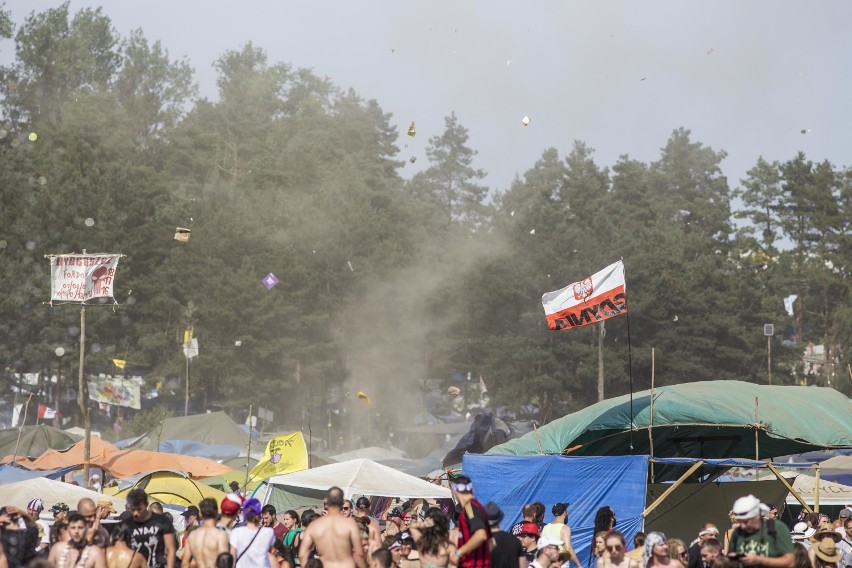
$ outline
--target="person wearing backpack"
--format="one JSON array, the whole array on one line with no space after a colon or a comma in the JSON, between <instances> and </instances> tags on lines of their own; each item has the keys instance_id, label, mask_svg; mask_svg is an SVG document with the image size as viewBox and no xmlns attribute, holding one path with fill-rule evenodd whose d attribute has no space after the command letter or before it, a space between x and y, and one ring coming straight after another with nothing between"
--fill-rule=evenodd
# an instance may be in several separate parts
<instances>
[{"instance_id":1,"label":"person wearing backpack","mask_svg":"<svg viewBox=\"0 0 852 568\"><path fill-rule=\"evenodd\" d=\"M756 496L749 495L736 500L732 510L733 516L737 524L732 533L728 550L728 557L739 563L739 567L793 568L795 561L793 545L789 529L782 521L771 519L764 519L761 515L761 502Z\"/></svg>"}]
</instances>

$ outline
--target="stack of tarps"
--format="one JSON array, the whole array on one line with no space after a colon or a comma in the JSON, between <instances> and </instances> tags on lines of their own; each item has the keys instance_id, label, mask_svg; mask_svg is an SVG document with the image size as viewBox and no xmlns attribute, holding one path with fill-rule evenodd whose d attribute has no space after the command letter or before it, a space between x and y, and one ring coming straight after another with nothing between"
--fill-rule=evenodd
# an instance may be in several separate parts
<instances>
[{"instance_id":1,"label":"stack of tarps","mask_svg":"<svg viewBox=\"0 0 852 568\"><path fill-rule=\"evenodd\" d=\"M255 494L263 503L274 505L278 511L283 510L310 507L321 507L324 494L331 487L336 486L342 489L346 498L361 496L392 497L397 498L451 498L450 490L367 459L356 459L272 477L259 487Z\"/></svg>"}]
</instances>

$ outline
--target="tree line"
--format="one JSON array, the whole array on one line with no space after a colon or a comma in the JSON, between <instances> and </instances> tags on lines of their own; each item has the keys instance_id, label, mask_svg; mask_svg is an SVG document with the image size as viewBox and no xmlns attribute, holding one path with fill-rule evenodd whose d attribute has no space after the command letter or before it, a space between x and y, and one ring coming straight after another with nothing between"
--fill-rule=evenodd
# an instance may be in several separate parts
<instances>
[{"instance_id":1,"label":"tree line","mask_svg":"<svg viewBox=\"0 0 852 568\"><path fill-rule=\"evenodd\" d=\"M622 257L627 268L629 316L606 321L603 355L608 397L650 385L653 347L656 385L719 379L768 381L766 323L773 323L772 384L830 385L850 394L852 178L848 169L798 153L782 163L758 160L745 179L732 183L719 168L727 154L694 141L688 128L675 128L655 161L647 163L624 156L608 167L595 162L593 149L576 140L564 156L551 147L506 189L487 187L461 120L450 110L443 131L430 136L425 170L407 177L399 139L408 126L371 101L307 70L269 60L263 49L249 44L226 51L216 60L218 97L200 98L191 67L137 31L121 38L101 9L69 10L69 4L30 15L16 31L7 12L0 19L0 33L14 45L14 62L0 69L0 259L0 355L9 385L17 372L75 373L80 311L71 306L45 306L50 290L46 253L115 252L127 255L119 264L115 299L87 310L87 371L142 374L159 404L182 400L185 361L180 347L185 329L194 328L201 354L192 361L192 409L224 408L241 420L250 404L276 410L276 424L289 427L332 424L379 431L383 424L409 422L425 408L450 408L446 387L483 376L492 405L520 414L532 404L538 420L548 420L596 402L598 325L567 332L547 331L540 295L579 280ZM821 365L808 365L802 354L813 345L826 346ZM192 229L188 242L174 240L176 227ZM269 290L260 281L271 272L280 282ZM126 371L113 368L113 358L128 360ZM791 317L782 300L796 294Z\"/></svg>"}]
</instances>

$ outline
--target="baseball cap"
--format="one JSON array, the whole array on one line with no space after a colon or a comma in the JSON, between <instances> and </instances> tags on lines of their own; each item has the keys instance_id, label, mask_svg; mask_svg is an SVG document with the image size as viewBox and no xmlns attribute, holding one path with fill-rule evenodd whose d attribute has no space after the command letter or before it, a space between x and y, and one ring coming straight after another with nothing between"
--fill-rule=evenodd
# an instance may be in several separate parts
<instances>
[{"instance_id":1,"label":"baseball cap","mask_svg":"<svg viewBox=\"0 0 852 568\"><path fill-rule=\"evenodd\" d=\"M733 515L736 520L747 520L759 516L761 503L759 499L753 495L748 495L743 497L738 498L734 503L732 511Z\"/></svg>"},{"instance_id":2,"label":"baseball cap","mask_svg":"<svg viewBox=\"0 0 852 568\"><path fill-rule=\"evenodd\" d=\"M838 516L840 519L844 519L852 517L852 509L848 508L845 508L840 511Z\"/></svg>"},{"instance_id":3,"label":"baseball cap","mask_svg":"<svg viewBox=\"0 0 852 568\"><path fill-rule=\"evenodd\" d=\"M412 535L411 532L406 530L399 533L398 540L403 541L413 541L414 540Z\"/></svg>"},{"instance_id":4,"label":"baseball cap","mask_svg":"<svg viewBox=\"0 0 852 568\"><path fill-rule=\"evenodd\" d=\"M195 505L191 505L185 509L186 510L181 513L181 516L185 517L194 516L198 517L200 513L199 509Z\"/></svg>"},{"instance_id":5,"label":"baseball cap","mask_svg":"<svg viewBox=\"0 0 852 568\"><path fill-rule=\"evenodd\" d=\"M52 506L50 510L54 514L62 512L69 512L70 510L69 506L63 502L58 502Z\"/></svg>"},{"instance_id":6,"label":"baseball cap","mask_svg":"<svg viewBox=\"0 0 852 568\"><path fill-rule=\"evenodd\" d=\"M521 527L520 534L527 534L532 535L538 537L540 536L540 532L538 527L535 523L529 522L524 522Z\"/></svg>"},{"instance_id":7,"label":"baseball cap","mask_svg":"<svg viewBox=\"0 0 852 568\"><path fill-rule=\"evenodd\" d=\"M548 546L552 546L561 547L564 543L564 541L546 535L538 539L537 545L537 549L540 550Z\"/></svg>"},{"instance_id":8,"label":"baseball cap","mask_svg":"<svg viewBox=\"0 0 852 568\"><path fill-rule=\"evenodd\" d=\"M28 510L42 511L44 508L43 500L38 498L33 498L28 502L27 507Z\"/></svg>"},{"instance_id":9,"label":"baseball cap","mask_svg":"<svg viewBox=\"0 0 852 568\"><path fill-rule=\"evenodd\" d=\"M239 494L231 493L226 496L223 500L220 507L222 514L230 516L236 515L239 511L243 503L243 499Z\"/></svg>"},{"instance_id":10,"label":"baseball cap","mask_svg":"<svg viewBox=\"0 0 852 568\"><path fill-rule=\"evenodd\" d=\"M387 515L388 520L389 519L394 517L398 517L401 518L402 516L402 512L400 508L399 507L395 507L389 511Z\"/></svg>"}]
</instances>

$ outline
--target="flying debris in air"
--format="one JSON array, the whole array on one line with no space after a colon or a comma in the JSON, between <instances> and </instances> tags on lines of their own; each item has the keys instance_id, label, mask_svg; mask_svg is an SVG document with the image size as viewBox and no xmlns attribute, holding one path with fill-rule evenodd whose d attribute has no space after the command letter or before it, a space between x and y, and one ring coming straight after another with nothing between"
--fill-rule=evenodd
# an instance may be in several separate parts
<instances>
[{"instance_id":1,"label":"flying debris in air","mask_svg":"<svg viewBox=\"0 0 852 568\"><path fill-rule=\"evenodd\" d=\"M714 49L715 48L711 48L705 53L709 55L713 53Z\"/></svg>"},{"instance_id":2,"label":"flying debris in air","mask_svg":"<svg viewBox=\"0 0 852 568\"><path fill-rule=\"evenodd\" d=\"M640 79L640 83L642 81L644 81L648 78L644 77Z\"/></svg>"},{"instance_id":3,"label":"flying debris in air","mask_svg":"<svg viewBox=\"0 0 852 568\"><path fill-rule=\"evenodd\" d=\"M366 402L367 404L371 404L371 401L367 394L362 391L358 391L357 393L357 397L362 400Z\"/></svg>"},{"instance_id":4,"label":"flying debris in air","mask_svg":"<svg viewBox=\"0 0 852 568\"><path fill-rule=\"evenodd\" d=\"M533 228L530 232L531 235L535 235L535 229Z\"/></svg>"},{"instance_id":5,"label":"flying debris in air","mask_svg":"<svg viewBox=\"0 0 852 568\"><path fill-rule=\"evenodd\" d=\"M461 392L459 388L455 386L450 386L447 392L452 396L458 396Z\"/></svg>"},{"instance_id":6,"label":"flying debris in air","mask_svg":"<svg viewBox=\"0 0 852 568\"><path fill-rule=\"evenodd\" d=\"M270 273L262 279L262 283L270 290L279 283L279 279L272 273Z\"/></svg>"},{"instance_id":7,"label":"flying debris in air","mask_svg":"<svg viewBox=\"0 0 852 568\"><path fill-rule=\"evenodd\" d=\"M190 238L191 233L191 229L179 227L175 228L174 240L183 242L187 242Z\"/></svg>"},{"instance_id":8,"label":"flying debris in air","mask_svg":"<svg viewBox=\"0 0 852 568\"><path fill-rule=\"evenodd\" d=\"M352 264L351 261L347 260L347 264L350 270L350 271L354 272L354 269Z\"/></svg>"},{"instance_id":9,"label":"flying debris in air","mask_svg":"<svg viewBox=\"0 0 852 568\"><path fill-rule=\"evenodd\" d=\"M416 122L412 121L409 127L407 132L409 136L414 137L416 136L416 132L415 123Z\"/></svg>"},{"instance_id":10,"label":"flying debris in air","mask_svg":"<svg viewBox=\"0 0 852 568\"><path fill-rule=\"evenodd\" d=\"M416 156L411 156L409 160L412 164L416 162L417 159Z\"/></svg>"},{"instance_id":11,"label":"flying debris in air","mask_svg":"<svg viewBox=\"0 0 852 568\"><path fill-rule=\"evenodd\" d=\"M524 126L526 126L530 124L530 120L528 116L525 116L521 121Z\"/></svg>"},{"instance_id":12,"label":"flying debris in air","mask_svg":"<svg viewBox=\"0 0 852 568\"><path fill-rule=\"evenodd\" d=\"M238 347L242 345L242 341L240 340L236 340L234 345Z\"/></svg>"},{"instance_id":13,"label":"flying debris in air","mask_svg":"<svg viewBox=\"0 0 852 568\"><path fill-rule=\"evenodd\" d=\"M675 315L673 319L674 322L678 322L679 320L679 319L677 315Z\"/></svg>"},{"instance_id":14,"label":"flying debris in air","mask_svg":"<svg viewBox=\"0 0 852 568\"><path fill-rule=\"evenodd\" d=\"M812 130L810 129L802 129L801 132L801 134L806 134Z\"/></svg>"}]
</instances>

